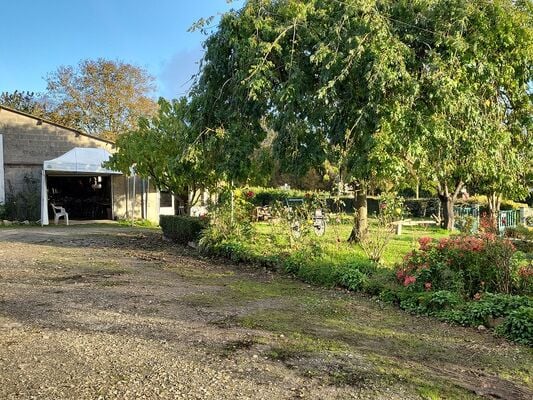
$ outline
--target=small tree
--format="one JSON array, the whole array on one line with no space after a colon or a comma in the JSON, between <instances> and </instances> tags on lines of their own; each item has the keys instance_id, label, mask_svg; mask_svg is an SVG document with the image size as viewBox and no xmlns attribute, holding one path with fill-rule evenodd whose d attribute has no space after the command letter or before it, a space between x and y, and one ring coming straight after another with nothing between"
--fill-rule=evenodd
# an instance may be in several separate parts
<instances>
[{"instance_id":1,"label":"small tree","mask_svg":"<svg viewBox=\"0 0 533 400\"><path fill-rule=\"evenodd\" d=\"M135 165L136 172L139 176L151 178L154 184L161 190L167 190L178 195L191 191L193 195L193 204L203 189L214 186L217 180L215 174L204 164L205 154L201 138L203 132L198 132L191 127L189 112L189 106L186 99L175 100L170 102L160 97L159 103L159 110L156 116L149 118L143 117L139 119L138 128L118 137L116 143L117 152L110 158L109 167L129 174L130 166Z\"/></svg>"}]
</instances>

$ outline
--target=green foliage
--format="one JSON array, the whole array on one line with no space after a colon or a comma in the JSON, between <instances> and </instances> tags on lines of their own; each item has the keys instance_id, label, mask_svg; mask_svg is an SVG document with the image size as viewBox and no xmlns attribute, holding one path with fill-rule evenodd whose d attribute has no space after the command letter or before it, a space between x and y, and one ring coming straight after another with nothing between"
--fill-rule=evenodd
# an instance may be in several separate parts
<instances>
[{"instance_id":1,"label":"green foliage","mask_svg":"<svg viewBox=\"0 0 533 400\"><path fill-rule=\"evenodd\" d=\"M207 220L200 218L184 216L171 216L161 215L159 223L163 232L164 237L165 237L181 244L186 244L189 242L195 242L199 239L202 232L207 226Z\"/></svg>"},{"instance_id":2,"label":"green foliage","mask_svg":"<svg viewBox=\"0 0 533 400\"><path fill-rule=\"evenodd\" d=\"M158 114L152 118L144 117L139 120L137 129L128 132L117 138L116 145L117 150L107 164L109 168L128 174L131 166L135 165L136 174L149 179L160 189L178 194L188 190L198 194L202 188L213 186L216 180L209 167L204 162L204 154L201 142L201 133L191 129L190 124L189 107L185 98L168 102L160 97Z\"/></svg>"},{"instance_id":3,"label":"green foliage","mask_svg":"<svg viewBox=\"0 0 533 400\"><path fill-rule=\"evenodd\" d=\"M508 316L502 324L496 328L496 332L512 340L526 345L533 346L533 306L523 306L510 312Z\"/></svg>"},{"instance_id":4,"label":"green foliage","mask_svg":"<svg viewBox=\"0 0 533 400\"><path fill-rule=\"evenodd\" d=\"M276 201L277 202L285 203L288 198L302 198L306 195L305 191L290 189L290 190L274 188L254 187L248 187L244 190L250 190L253 194L251 201L254 205L259 206L273 205Z\"/></svg>"},{"instance_id":5,"label":"green foliage","mask_svg":"<svg viewBox=\"0 0 533 400\"><path fill-rule=\"evenodd\" d=\"M354 265L350 265L344 266L339 273L340 277L339 282L341 286L353 291L359 291L368 285L369 278L368 275L368 267L364 265L363 266L356 264Z\"/></svg>"},{"instance_id":6,"label":"green foliage","mask_svg":"<svg viewBox=\"0 0 533 400\"><path fill-rule=\"evenodd\" d=\"M5 218L9 220L22 221L27 220L32 221L36 221L40 219L40 180L26 174L23 179L23 186L21 190L15 193L13 186L9 188L5 204L3 206L3 213Z\"/></svg>"},{"instance_id":7,"label":"green foliage","mask_svg":"<svg viewBox=\"0 0 533 400\"><path fill-rule=\"evenodd\" d=\"M225 192L220 197L219 203L210 207L210 224L204 232L200 241L200 246L205 249L209 249L221 243L236 243L250 239L253 233L253 228L251 220L253 206L250 202L250 192L237 189L227 188Z\"/></svg>"},{"instance_id":8,"label":"green foliage","mask_svg":"<svg viewBox=\"0 0 533 400\"><path fill-rule=\"evenodd\" d=\"M528 240L533 241L533 229L527 227L522 225L512 228L506 228L505 232L505 236L509 238L513 238L517 239Z\"/></svg>"},{"instance_id":9,"label":"green foliage","mask_svg":"<svg viewBox=\"0 0 533 400\"><path fill-rule=\"evenodd\" d=\"M257 148L264 146L267 132L275 132L271 147L283 170L302 174L313 168L320 170L327 164L334 166L345 181L358 181L363 191L372 183L395 182L405 177L426 183L438 183L439 194L452 205L464 184L482 182L483 191L523 191L527 186L527 175L531 157L531 103L527 88L531 80L532 42L531 5L525 2L483 0L475 8L469 0L424 2L357 0L335 1L269 1L249 0L242 9L224 15L216 32L207 39L202 73L193 92L193 102L201 129L209 128L211 145L220 149L222 169L235 178L246 176Z\"/></svg>"}]
</instances>

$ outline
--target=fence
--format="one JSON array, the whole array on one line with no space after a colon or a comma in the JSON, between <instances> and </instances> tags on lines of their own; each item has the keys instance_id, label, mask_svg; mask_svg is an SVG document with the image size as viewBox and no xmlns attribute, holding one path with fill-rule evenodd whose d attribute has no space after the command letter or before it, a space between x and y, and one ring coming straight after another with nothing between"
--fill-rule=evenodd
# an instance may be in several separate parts
<instances>
[{"instance_id":1,"label":"fence","mask_svg":"<svg viewBox=\"0 0 533 400\"><path fill-rule=\"evenodd\" d=\"M477 232L479 228L480 210L479 205L474 205L470 206L462 206L454 207L455 221L455 229L464 230L467 228L473 233ZM497 219L497 225L499 233L503 234L506 228L515 228L523 219L521 210L506 210L504 211L499 211Z\"/></svg>"},{"instance_id":2,"label":"fence","mask_svg":"<svg viewBox=\"0 0 533 400\"><path fill-rule=\"evenodd\" d=\"M459 230L463 231L468 230L472 233L476 233L479 229L480 209L479 205L474 205L470 206L455 206L454 209L455 219L455 223L454 227Z\"/></svg>"},{"instance_id":3,"label":"fence","mask_svg":"<svg viewBox=\"0 0 533 400\"><path fill-rule=\"evenodd\" d=\"M502 235L506 228L514 228L519 224L520 220L520 210L508 210L504 211L500 211L498 215L498 230Z\"/></svg>"}]
</instances>

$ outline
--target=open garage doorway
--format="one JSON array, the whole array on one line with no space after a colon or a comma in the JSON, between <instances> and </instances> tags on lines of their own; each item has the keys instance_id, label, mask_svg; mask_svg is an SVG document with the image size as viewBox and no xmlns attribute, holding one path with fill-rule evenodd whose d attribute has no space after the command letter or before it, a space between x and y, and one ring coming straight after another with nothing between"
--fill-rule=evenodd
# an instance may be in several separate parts
<instances>
[{"instance_id":1,"label":"open garage doorway","mask_svg":"<svg viewBox=\"0 0 533 400\"><path fill-rule=\"evenodd\" d=\"M47 180L49 203L58 206L64 207L68 213L71 220L109 220L113 218L112 211L112 201L111 176L87 176L83 175L71 176L60 176L48 175ZM50 207L49 212L53 212Z\"/></svg>"}]
</instances>

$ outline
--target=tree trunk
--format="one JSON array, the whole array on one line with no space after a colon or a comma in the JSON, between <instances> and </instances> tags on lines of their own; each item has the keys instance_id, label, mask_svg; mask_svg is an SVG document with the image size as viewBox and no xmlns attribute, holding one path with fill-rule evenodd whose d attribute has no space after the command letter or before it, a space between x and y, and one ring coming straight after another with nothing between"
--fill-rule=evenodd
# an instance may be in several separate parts
<instances>
[{"instance_id":1,"label":"tree trunk","mask_svg":"<svg viewBox=\"0 0 533 400\"><path fill-rule=\"evenodd\" d=\"M460 192L464 185L463 181L459 181L456 185L453 193L449 193L448 187L446 183L442 184L439 183L438 193L442 208L443 212L443 217L441 227L447 230L452 231L454 228L454 208L455 202Z\"/></svg>"},{"instance_id":2,"label":"tree trunk","mask_svg":"<svg viewBox=\"0 0 533 400\"><path fill-rule=\"evenodd\" d=\"M487 196L490 215L490 220L494 228L497 228L498 213L499 213L501 202L501 194L496 192L493 192L488 195Z\"/></svg>"},{"instance_id":3,"label":"tree trunk","mask_svg":"<svg viewBox=\"0 0 533 400\"><path fill-rule=\"evenodd\" d=\"M363 184L358 187L354 188L355 213L354 218L354 226L348 240L351 243L357 243L361 241L365 237L368 232L368 219L367 196L367 188Z\"/></svg>"},{"instance_id":4,"label":"tree trunk","mask_svg":"<svg viewBox=\"0 0 533 400\"><path fill-rule=\"evenodd\" d=\"M441 195L439 194L440 199L443 212L443 217L441 227L450 231L454 229L454 212L453 210L455 201L454 203L452 196Z\"/></svg>"}]
</instances>

